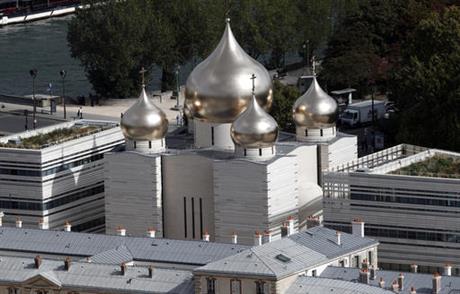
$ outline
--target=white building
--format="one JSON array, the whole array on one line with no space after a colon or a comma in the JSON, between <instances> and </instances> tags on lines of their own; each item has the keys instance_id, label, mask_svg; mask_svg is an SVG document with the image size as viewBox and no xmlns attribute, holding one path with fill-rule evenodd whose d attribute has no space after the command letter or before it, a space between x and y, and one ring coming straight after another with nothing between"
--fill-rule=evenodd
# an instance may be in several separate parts
<instances>
[{"instance_id":1,"label":"white building","mask_svg":"<svg viewBox=\"0 0 460 294\"><path fill-rule=\"evenodd\" d=\"M417 264L419 272L441 272L445 264L452 264L452 274L460 275L460 176L454 173L442 174L442 170L436 170L440 166L460 165L460 154L456 153L407 145L399 145L344 164L332 169L324 175L324 225L332 228L345 231L350 230L349 222L357 217L366 221L366 235L378 239L380 243L379 267L400 271L409 271L412 264Z\"/></svg>"},{"instance_id":2,"label":"white building","mask_svg":"<svg viewBox=\"0 0 460 294\"><path fill-rule=\"evenodd\" d=\"M76 231L104 231L104 195L103 158L105 153L112 150L123 143L124 139L117 124L111 122L80 120L56 125L0 138L0 208L4 213L3 222L26 227L37 227L37 223L44 228L62 228L65 222L70 222Z\"/></svg>"},{"instance_id":3,"label":"white building","mask_svg":"<svg viewBox=\"0 0 460 294\"><path fill-rule=\"evenodd\" d=\"M272 102L272 80L266 69L244 52L235 39L228 23L222 38L212 54L195 68L188 78L186 88L186 109L190 114L189 119L193 124L193 139L188 133L176 133L165 138L167 123L164 113L156 107L143 90L138 102L125 113L121 121L121 126L127 141L125 151L107 154L105 173L106 209L106 233L114 233L119 226L124 227L133 235L144 235L148 227L155 229L158 235L168 238L196 240L209 235L212 241L230 242L235 233L242 244L252 244L255 231L262 232L277 239L289 228L293 230L303 227L307 216L321 214L321 170L357 158L356 137L336 133L335 122L337 103L323 91L315 80L311 87L293 107L294 116L298 129L296 139L279 133L277 123L267 112Z\"/></svg>"}]
</instances>

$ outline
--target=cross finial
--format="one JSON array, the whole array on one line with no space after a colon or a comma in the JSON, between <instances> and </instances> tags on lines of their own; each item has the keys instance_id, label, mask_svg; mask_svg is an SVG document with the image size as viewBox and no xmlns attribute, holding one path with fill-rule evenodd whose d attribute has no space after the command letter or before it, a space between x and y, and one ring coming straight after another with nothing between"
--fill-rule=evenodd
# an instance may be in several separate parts
<instances>
[{"instance_id":1,"label":"cross finial","mask_svg":"<svg viewBox=\"0 0 460 294\"><path fill-rule=\"evenodd\" d=\"M142 87L145 87L145 74L147 71L143 66L139 72L141 75Z\"/></svg>"},{"instance_id":2,"label":"cross finial","mask_svg":"<svg viewBox=\"0 0 460 294\"><path fill-rule=\"evenodd\" d=\"M251 78L252 82L252 92L254 95L255 91L255 80L256 78L255 74L252 74Z\"/></svg>"}]
</instances>

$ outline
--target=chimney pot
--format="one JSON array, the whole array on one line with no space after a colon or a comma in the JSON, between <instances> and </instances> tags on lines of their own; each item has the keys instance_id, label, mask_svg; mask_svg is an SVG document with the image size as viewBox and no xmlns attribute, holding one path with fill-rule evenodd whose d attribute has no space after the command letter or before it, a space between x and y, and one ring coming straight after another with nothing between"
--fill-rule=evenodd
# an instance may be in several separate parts
<instances>
[{"instance_id":1,"label":"chimney pot","mask_svg":"<svg viewBox=\"0 0 460 294\"><path fill-rule=\"evenodd\" d=\"M259 246L262 245L262 234L261 236L260 232L256 231L254 237L254 244L255 246Z\"/></svg>"},{"instance_id":2,"label":"chimney pot","mask_svg":"<svg viewBox=\"0 0 460 294\"><path fill-rule=\"evenodd\" d=\"M203 235L203 241L208 242L210 241L210 236L208 232L206 230L205 233Z\"/></svg>"},{"instance_id":3,"label":"chimney pot","mask_svg":"<svg viewBox=\"0 0 460 294\"><path fill-rule=\"evenodd\" d=\"M263 237L263 241L264 245L266 243L270 243L272 239L272 236L270 232L269 231L265 231Z\"/></svg>"},{"instance_id":4,"label":"chimney pot","mask_svg":"<svg viewBox=\"0 0 460 294\"><path fill-rule=\"evenodd\" d=\"M363 269L359 271L359 281L364 284L369 284L369 271L367 269Z\"/></svg>"},{"instance_id":5,"label":"chimney pot","mask_svg":"<svg viewBox=\"0 0 460 294\"><path fill-rule=\"evenodd\" d=\"M65 220L64 227L64 231L69 232L71 231L71 226L70 222L66 221Z\"/></svg>"},{"instance_id":6,"label":"chimney pot","mask_svg":"<svg viewBox=\"0 0 460 294\"><path fill-rule=\"evenodd\" d=\"M69 271L71 266L71 259L70 257L66 257L64 261L64 267L66 271Z\"/></svg>"},{"instance_id":7,"label":"chimney pot","mask_svg":"<svg viewBox=\"0 0 460 294\"><path fill-rule=\"evenodd\" d=\"M233 244L237 244L238 237L235 231L234 233L233 231L232 236L232 242Z\"/></svg>"},{"instance_id":8,"label":"chimney pot","mask_svg":"<svg viewBox=\"0 0 460 294\"><path fill-rule=\"evenodd\" d=\"M341 246L341 232L337 231L336 232L336 241L337 245Z\"/></svg>"},{"instance_id":9,"label":"chimney pot","mask_svg":"<svg viewBox=\"0 0 460 294\"><path fill-rule=\"evenodd\" d=\"M156 237L156 233L155 229L151 228L150 227L147 231L147 236L151 238L155 238Z\"/></svg>"},{"instance_id":10,"label":"chimney pot","mask_svg":"<svg viewBox=\"0 0 460 294\"><path fill-rule=\"evenodd\" d=\"M148 274L149 278L153 278L153 274L154 270L153 266L149 266L148 269Z\"/></svg>"},{"instance_id":11,"label":"chimney pot","mask_svg":"<svg viewBox=\"0 0 460 294\"><path fill-rule=\"evenodd\" d=\"M363 237L365 236L364 229L364 222L362 219L358 218L357 218L352 221L352 234L356 236Z\"/></svg>"},{"instance_id":12,"label":"chimney pot","mask_svg":"<svg viewBox=\"0 0 460 294\"><path fill-rule=\"evenodd\" d=\"M120 236L126 236L126 229L120 226L117 228L117 235Z\"/></svg>"},{"instance_id":13,"label":"chimney pot","mask_svg":"<svg viewBox=\"0 0 460 294\"><path fill-rule=\"evenodd\" d=\"M376 269L374 265L370 266L370 278L371 280L375 280L376 278Z\"/></svg>"},{"instance_id":14,"label":"chimney pot","mask_svg":"<svg viewBox=\"0 0 460 294\"><path fill-rule=\"evenodd\" d=\"M22 222L21 218L17 217L16 220L16 227L18 228L22 228Z\"/></svg>"},{"instance_id":15,"label":"chimney pot","mask_svg":"<svg viewBox=\"0 0 460 294\"><path fill-rule=\"evenodd\" d=\"M411 264L410 268L411 266L411 272L413 273L417 273L418 271L418 265L416 264Z\"/></svg>"},{"instance_id":16,"label":"chimney pot","mask_svg":"<svg viewBox=\"0 0 460 294\"><path fill-rule=\"evenodd\" d=\"M380 288L384 288L385 286L385 282L383 278L381 277L379 281L379 286Z\"/></svg>"},{"instance_id":17,"label":"chimney pot","mask_svg":"<svg viewBox=\"0 0 460 294\"><path fill-rule=\"evenodd\" d=\"M398 293L399 291L399 286L397 281L395 280L394 282L393 280L392 287L393 292Z\"/></svg>"},{"instance_id":18,"label":"chimney pot","mask_svg":"<svg viewBox=\"0 0 460 294\"><path fill-rule=\"evenodd\" d=\"M451 276L452 266L449 264L445 264L444 269L444 275L447 276Z\"/></svg>"},{"instance_id":19,"label":"chimney pot","mask_svg":"<svg viewBox=\"0 0 460 294\"><path fill-rule=\"evenodd\" d=\"M34 259L34 264L36 269L39 269L41 265L42 261L42 259L40 255L37 255Z\"/></svg>"},{"instance_id":20,"label":"chimney pot","mask_svg":"<svg viewBox=\"0 0 460 294\"><path fill-rule=\"evenodd\" d=\"M439 293L441 289L441 275L439 273L435 273L433 276L432 283L432 293L435 294Z\"/></svg>"},{"instance_id":21,"label":"chimney pot","mask_svg":"<svg viewBox=\"0 0 460 294\"><path fill-rule=\"evenodd\" d=\"M398 287L401 292L403 289L404 276L401 272L398 277Z\"/></svg>"},{"instance_id":22,"label":"chimney pot","mask_svg":"<svg viewBox=\"0 0 460 294\"><path fill-rule=\"evenodd\" d=\"M123 263L120 265L121 273L123 276L127 274L127 269L128 271L126 263Z\"/></svg>"},{"instance_id":23,"label":"chimney pot","mask_svg":"<svg viewBox=\"0 0 460 294\"><path fill-rule=\"evenodd\" d=\"M319 217L314 216L311 216L307 217L307 229L315 227L320 225L320 222Z\"/></svg>"},{"instance_id":24,"label":"chimney pot","mask_svg":"<svg viewBox=\"0 0 460 294\"><path fill-rule=\"evenodd\" d=\"M411 289L410 294L416 294L416 290L415 287L411 287Z\"/></svg>"},{"instance_id":25,"label":"chimney pot","mask_svg":"<svg viewBox=\"0 0 460 294\"><path fill-rule=\"evenodd\" d=\"M0 227L2 227L2 220L4 216L4 212L2 211L0 211Z\"/></svg>"},{"instance_id":26,"label":"chimney pot","mask_svg":"<svg viewBox=\"0 0 460 294\"><path fill-rule=\"evenodd\" d=\"M295 221L294 217L290 216L289 216L287 220L287 236L289 236L295 233Z\"/></svg>"},{"instance_id":27,"label":"chimney pot","mask_svg":"<svg viewBox=\"0 0 460 294\"><path fill-rule=\"evenodd\" d=\"M368 263L367 259L363 259L362 264L361 265L363 269L368 269L369 266Z\"/></svg>"}]
</instances>

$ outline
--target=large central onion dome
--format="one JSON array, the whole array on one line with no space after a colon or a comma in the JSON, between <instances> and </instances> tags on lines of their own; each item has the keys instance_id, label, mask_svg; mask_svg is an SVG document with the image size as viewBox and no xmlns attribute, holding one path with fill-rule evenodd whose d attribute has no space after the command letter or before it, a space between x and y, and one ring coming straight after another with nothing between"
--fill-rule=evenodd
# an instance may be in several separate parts
<instances>
[{"instance_id":1,"label":"large central onion dome","mask_svg":"<svg viewBox=\"0 0 460 294\"><path fill-rule=\"evenodd\" d=\"M168 128L168 121L164 112L160 109L149 99L143 86L141 94L137 102L134 104L126 111L121 119L121 128L125 138L136 141L151 141L164 138Z\"/></svg>"},{"instance_id":2,"label":"large central onion dome","mask_svg":"<svg viewBox=\"0 0 460 294\"><path fill-rule=\"evenodd\" d=\"M258 62L247 54L245 52L238 43L232 33L228 18L227 24L223 35L218 45L212 53L192 71L187 80L185 93L187 106L190 110L194 118L207 122L216 123L231 123L246 107L252 96L250 77L252 73L256 74L258 78L258 91L255 93L258 101L268 111L272 102L272 80L267 70Z\"/></svg>"},{"instance_id":3,"label":"large central onion dome","mask_svg":"<svg viewBox=\"0 0 460 294\"><path fill-rule=\"evenodd\" d=\"M273 146L278 137L278 125L274 118L264 111L264 110L258 103L255 96L252 96L248 108L232 123L231 130L231 136L234 143L245 148L264 148Z\"/></svg>"},{"instance_id":4,"label":"large central onion dome","mask_svg":"<svg viewBox=\"0 0 460 294\"><path fill-rule=\"evenodd\" d=\"M337 102L325 92L322 89L319 85L315 77L314 77L311 85L307 91L300 97L296 101L293 108L293 118L297 126L311 128L327 128L335 126L336 118L338 109Z\"/></svg>"}]
</instances>

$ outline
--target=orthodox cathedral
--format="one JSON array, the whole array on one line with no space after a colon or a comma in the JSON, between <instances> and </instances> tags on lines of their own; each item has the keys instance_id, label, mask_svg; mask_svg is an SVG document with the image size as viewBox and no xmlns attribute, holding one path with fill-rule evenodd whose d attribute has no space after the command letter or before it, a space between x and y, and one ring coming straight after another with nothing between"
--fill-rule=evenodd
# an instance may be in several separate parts
<instances>
[{"instance_id":1,"label":"orthodox cathedral","mask_svg":"<svg viewBox=\"0 0 460 294\"><path fill-rule=\"evenodd\" d=\"M159 237L189 240L203 239L212 241L254 244L254 235L273 240L306 226L306 217L322 215L321 171L328 168L357 158L357 137L336 132L337 102L322 90L315 77L310 87L293 105L293 119L296 124L296 135L279 132L277 122L268 113L273 100L272 78L266 69L244 51L235 39L228 20L225 30L215 50L191 72L186 82L184 111L189 121L189 132L179 129L167 135L168 123L165 115L147 95L144 86L137 102L126 111L121 119L121 128L127 142L124 149L106 154L105 169L106 232L111 234L119 230L125 230L131 235L155 234Z\"/></svg>"}]
</instances>

